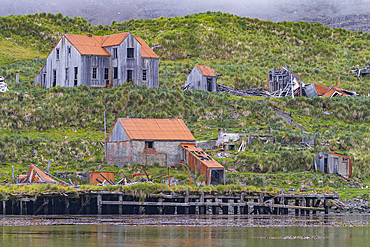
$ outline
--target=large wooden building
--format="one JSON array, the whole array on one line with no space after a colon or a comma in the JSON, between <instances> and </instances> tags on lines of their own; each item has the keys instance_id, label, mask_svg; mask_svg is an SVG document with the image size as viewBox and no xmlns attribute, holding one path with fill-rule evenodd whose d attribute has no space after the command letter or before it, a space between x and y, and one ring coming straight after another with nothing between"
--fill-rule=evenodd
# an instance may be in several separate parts
<instances>
[{"instance_id":1,"label":"large wooden building","mask_svg":"<svg viewBox=\"0 0 370 247\"><path fill-rule=\"evenodd\" d=\"M72 87L82 85L86 85L90 87L98 87L117 86L129 81L140 86L146 84L149 88L158 87L159 58L147 44L140 37L136 37L131 33L127 32L103 36L64 34L47 58L47 62L41 70L41 73L35 79L35 83L40 85L44 88L48 88L57 86Z\"/></svg>"},{"instance_id":2,"label":"large wooden building","mask_svg":"<svg viewBox=\"0 0 370 247\"><path fill-rule=\"evenodd\" d=\"M182 119L148 119L126 118L119 118L114 125L109 134L106 140L106 159L108 163L113 163L119 166L128 165L134 163L136 164L149 165L157 164L161 166L172 166L178 163L185 163L188 167L205 175L207 184L225 184L225 168L195 145L195 139L185 124Z\"/></svg>"}]
</instances>

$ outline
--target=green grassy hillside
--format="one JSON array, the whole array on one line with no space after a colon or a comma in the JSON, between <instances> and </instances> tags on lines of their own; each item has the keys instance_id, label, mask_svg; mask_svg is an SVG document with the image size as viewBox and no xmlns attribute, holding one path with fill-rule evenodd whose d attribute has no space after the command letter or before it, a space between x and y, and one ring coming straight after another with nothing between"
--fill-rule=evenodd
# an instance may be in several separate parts
<instances>
[{"instance_id":1,"label":"green grassy hillside","mask_svg":"<svg viewBox=\"0 0 370 247\"><path fill-rule=\"evenodd\" d=\"M368 97L269 99L238 97L227 94L198 91L183 91L179 88L185 83L187 72L196 64L209 64L220 76L219 83L232 85L237 72L240 87L265 86L268 69L289 64L293 71L301 75L306 83L315 82L330 86L340 76L339 85L365 94L370 93L370 78L365 79L360 84L350 72L351 67L368 65L370 59L369 34L338 29L330 29L319 24L297 23L271 23L219 13L204 13L178 18L162 18L150 20L132 20L107 26L93 26L80 18L70 18L59 15L42 14L26 16L0 17L0 47L9 47L10 51L0 51L1 64L0 74L6 75L11 91L0 95L0 180L10 177L11 166L15 166L17 175L27 171L27 165L34 163L45 169L48 160L52 161L51 172L104 170L115 171L118 176L141 171L139 166L132 166L121 170L104 162L104 145L103 114L106 110L109 129L117 117L164 118L171 117L184 119L197 140L210 140L216 138L218 129L222 128L241 133L275 136L278 142L265 144L257 140L243 152L231 152L230 158L218 159L231 172L227 172L227 183L239 183L257 186L292 187L299 188L304 181L319 189L328 186L341 189L346 183L338 177L313 172L313 160L317 151L330 150L349 155L353 158L354 180L367 184L370 177L370 117L369 113L370 101ZM127 84L110 89L91 89L86 87L41 89L30 87L30 82L45 62L45 58L63 32L80 33L107 34L123 31L130 31L146 40L160 56L160 88L152 89L133 87ZM305 133L275 115L277 108L290 113L299 124L316 137L316 147L303 147L298 144ZM166 173L165 169L153 167L148 171L156 177ZM176 177L186 181L186 172L177 171ZM164 87L164 70L168 68L168 86ZM14 84L14 78L17 71L21 77L21 84ZM219 150L210 151L214 156ZM293 141L288 147L284 144Z\"/></svg>"},{"instance_id":2,"label":"green grassy hillside","mask_svg":"<svg viewBox=\"0 0 370 247\"><path fill-rule=\"evenodd\" d=\"M365 78L364 82L358 82L352 73L351 69L368 65L370 61L370 37L369 33L353 32L342 29L331 29L320 24L298 23L286 22L276 23L241 17L228 14L207 12L183 17L136 20L132 20L119 23L114 22L109 26L93 26L83 19L64 17L60 14L55 15L42 13L34 15L0 17L0 47L13 44L14 50L14 57L8 53L0 52L0 65L8 65L14 61L19 59L16 54L24 53L24 58L39 58L41 54L47 55L63 33L93 34L98 35L129 31L142 38L157 52L161 59L160 74L160 82L164 84L164 70L168 68L169 84L176 87L184 85L188 70L196 64L210 64L215 72L223 75L218 79L221 84L233 85L235 76L237 72L240 87L245 88L259 86L265 86L268 70L287 65L307 83L316 82L328 86L335 84L337 78L340 86L365 94L370 93L370 78ZM41 67L36 67L35 72Z\"/></svg>"}]
</instances>

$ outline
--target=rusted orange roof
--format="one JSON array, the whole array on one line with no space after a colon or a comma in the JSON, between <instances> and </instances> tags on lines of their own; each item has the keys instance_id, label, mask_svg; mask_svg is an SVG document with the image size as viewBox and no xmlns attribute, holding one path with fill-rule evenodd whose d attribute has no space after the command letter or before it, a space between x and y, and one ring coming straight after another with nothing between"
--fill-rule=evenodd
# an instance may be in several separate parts
<instances>
[{"instance_id":1,"label":"rusted orange roof","mask_svg":"<svg viewBox=\"0 0 370 247\"><path fill-rule=\"evenodd\" d=\"M47 175L37 167L34 165L32 163L26 177L22 178L28 180L25 182L36 183L59 183L53 179L49 176Z\"/></svg>"},{"instance_id":2,"label":"rusted orange roof","mask_svg":"<svg viewBox=\"0 0 370 247\"><path fill-rule=\"evenodd\" d=\"M212 158L201 149L194 144L181 144L181 146L194 156L197 159L207 167L210 168L219 168L224 169L224 167L215 160Z\"/></svg>"},{"instance_id":3,"label":"rusted orange roof","mask_svg":"<svg viewBox=\"0 0 370 247\"><path fill-rule=\"evenodd\" d=\"M350 161L351 158L347 156L340 154L332 152L329 152L330 154L338 156L349 159Z\"/></svg>"},{"instance_id":4,"label":"rusted orange roof","mask_svg":"<svg viewBox=\"0 0 370 247\"><path fill-rule=\"evenodd\" d=\"M139 37L135 37L138 42L140 43L141 47L141 57L152 58L159 58L159 56L147 45L143 39Z\"/></svg>"},{"instance_id":5,"label":"rusted orange roof","mask_svg":"<svg viewBox=\"0 0 370 247\"><path fill-rule=\"evenodd\" d=\"M100 36L80 35L70 34L65 34L66 39L77 49L80 54L85 55L99 55L110 56L110 53L103 48L101 42L102 44L102 37Z\"/></svg>"},{"instance_id":6,"label":"rusted orange roof","mask_svg":"<svg viewBox=\"0 0 370 247\"><path fill-rule=\"evenodd\" d=\"M316 90L319 96L323 95L330 90L328 89L330 88L321 85L319 84L313 83L315 88L316 88Z\"/></svg>"},{"instance_id":7,"label":"rusted orange roof","mask_svg":"<svg viewBox=\"0 0 370 247\"><path fill-rule=\"evenodd\" d=\"M338 91L344 93L344 96L347 96L347 94L355 94L353 95L357 94L353 91L352 91L338 87L334 86L333 88Z\"/></svg>"},{"instance_id":8,"label":"rusted orange roof","mask_svg":"<svg viewBox=\"0 0 370 247\"><path fill-rule=\"evenodd\" d=\"M323 98L328 97L332 97L332 96L336 91L338 94L338 96L343 96L343 93L340 92L336 90L332 87L330 90L323 95L322 96Z\"/></svg>"},{"instance_id":9,"label":"rusted orange roof","mask_svg":"<svg viewBox=\"0 0 370 247\"><path fill-rule=\"evenodd\" d=\"M195 65L195 66L203 76L209 76L216 77L216 76L209 66L207 65Z\"/></svg>"},{"instance_id":10,"label":"rusted orange roof","mask_svg":"<svg viewBox=\"0 0 370 247\"><path fill-rule=\"evenodd\" d=\"M185 124L182 119L149 119L127 118L119 118L118 120L125 130L127 134L131 140L158 140L165 141L163 140L182 141L195 141L195 139Z\"/></svg>"},{"instance_id":11,"label":"rusted orange roof","mask_svg":"<svg viewBox=\"0 0 370 247\"><path fill-rule=\"evenodd\" d=\"M102 36L102 41L101 43L102 47L105 47L119 45L126 39L129 34L129 32L124 32L126 33L122 33L114 34L110 35Z\"/></svg>"}]
</instances>

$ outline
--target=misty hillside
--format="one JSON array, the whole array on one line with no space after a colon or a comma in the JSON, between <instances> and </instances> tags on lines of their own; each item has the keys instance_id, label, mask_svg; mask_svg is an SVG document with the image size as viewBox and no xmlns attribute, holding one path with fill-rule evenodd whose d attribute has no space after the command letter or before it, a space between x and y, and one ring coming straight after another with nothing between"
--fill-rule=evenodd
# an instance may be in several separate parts
<instances>
[{"instance_id":1,"label":"misty hillside","mask_svg":"<svg viewBox=\"0 0 370 247\"><path fill-rule=\"evenodd\" d=\"M141 19L167 17L183 16L195 13L210 11L221 11L251 18L258 18L263 20L278 21L298 21L319 22L332 27L339 27L351 30L360 30L366 32L370 31L370 0L307 0L303 1L287 0L276 1L270 0L250 0L246 1L240 0L217 0L208 2L206 1L184 0L119 0L82 0L78 1L72 0L2 0L0 7L0 16L13 15L21 15L39 13L43 12L56 14L61 13L66 16L74 17L76 16L85 18L91 23L95 25L101 24L108 25L115 21L119 22L131 19Z\"/></svg>"}]
</instances>

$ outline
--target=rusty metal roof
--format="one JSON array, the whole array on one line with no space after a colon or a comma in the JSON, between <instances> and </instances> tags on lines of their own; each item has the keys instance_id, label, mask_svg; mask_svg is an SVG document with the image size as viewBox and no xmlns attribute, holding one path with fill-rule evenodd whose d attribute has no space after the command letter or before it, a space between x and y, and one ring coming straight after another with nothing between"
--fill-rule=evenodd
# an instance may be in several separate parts
<instances>
[{"instance_id":1,"label":"rusty metal roof","mask_svg":"<svg viewBox=\"0 0 370 247\"><path fill-rule=\"evenodd\" d=\"M59 183L53 179L49 176L47 175L41 170L37 167L31 163L30 168L26 176L26 177L21 178L24 180L26 179L25 183L26 182L33 183Z\"/></svg>"},{"instance_id":2,"label":"rusty metal roof","mask_svg":"<svg viewBox=\"0 0 370 247\"><path fill-rule=\"evenodd\" d=\"M127 134L131 140L144 140L177 141L195 141L195 139L185 124L182 119L149 119L127 118L119 118L118 120L125 130Z\"/></svg>"},{"instance_id":3,"label":"rusty metal roof","mask_svg":"<svg viewBox=\"0 0 370 247\"><path fill-rule=\"evenodd\" d=\"M319 96L323 95L330 90L328 89L330 88L321 85L319 84L313 83Z\"/></svg>"},{"instance_id":4,"label":"rusty metal roof","mask_svg":"<svg viewBox=\"0 0 370 247\"><path fill-rule=\"evenodd\" d=\"M128 37L129 33L130 32L126 32L124 33L113 34L111 35L102 36L102 43L101 41L102 47L106 47L119 45Z\"/></svg>"},{"instance_id":5,"label":"rusty metal roof","mask_svg":"<svg viewBox=\"0 0 370 247\"><path fill-rule=\"evenodd\" d=\"M198 147L194 144L181 144L181 146L185 149L208 168L217 168L224 169L224 167L211 157L202 150L202 149Z\"/></svg>"},{"instance_id":6,"label":"rusty metal roof","mask_svg":"<svg viewBox=\"0 0 370 247\"><path fill-rule=\"evenodd\" d=\"M212 70L208 65L195 65L195 66L198 70L203 76L209 76L216 77L216 76Z\"/></svg>"},{"instance_id":7,"label":"rusty metal roof","mask_svg":"<svg viewBox=\"0 0 370 247\"><path fill-rule=\"evenodd\" d=\"M338 93L338 96L343 96L343 93L340 92L336 90L336 89L332 87L332 88L323 95L322 96L323 98L327 97L331 97L335 94L333 93Z\"/></svg>"},{"instance_id":8,"label":"rusty metal roof","mask_svg":"<svg viewBox=\"0 0 370 247\"><path fill-rule=\"evenodd\" d=\"M159 58L159 56L147 45L143 39L139 37L135 37L138 42L140 43L141 47L141 57L152 58Z\"/></svg>"},{"instance_id":9,"label":"rusty metal roof","mask_svg":"<svg viewBox=\"0 0 370 247\"><path fill-rule=\"evenodd\" d=\"M339 153L329 152L330 154L338 156L349 159L352 159L350 157L340 154Z\"/></svg>"},{"instance_id":10,"label":"rusty metal roof","mask_svg":"<svg viewBox=\"0 0 370 247\"><path fill-rule=\"evenodd\" d=\"M99 55L110 56L110 53L103 48L102 45L102 36L81 35L69 34L65 34L66 39L76 48L81 55Z\"/></svg>"}]
</instances>

